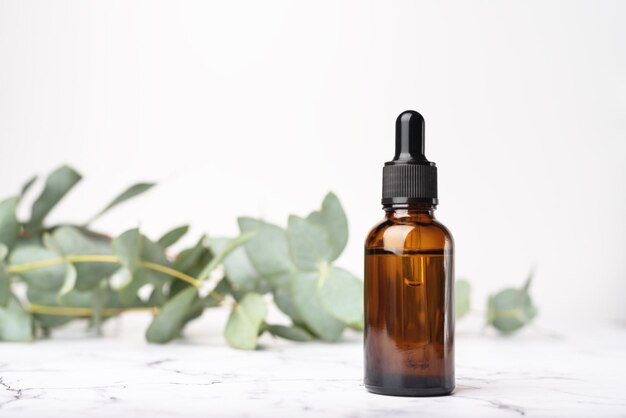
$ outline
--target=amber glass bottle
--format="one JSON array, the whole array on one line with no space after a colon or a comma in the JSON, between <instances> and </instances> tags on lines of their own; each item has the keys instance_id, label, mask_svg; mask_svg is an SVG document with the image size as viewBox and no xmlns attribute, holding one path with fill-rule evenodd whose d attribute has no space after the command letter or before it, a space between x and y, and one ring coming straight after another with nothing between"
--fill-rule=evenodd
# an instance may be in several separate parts
<instances>
[{"instance_id":1,"label":"amber glass bottle","mask_svg":"<svg viewBox=\"0 0 626 418\"><path fill-rule=\"evenodd\" d=\"M396 123L396 154L391 162L386 163L383 173L383 206L386 218L368 234L365 246L365 386L371 392L390 395L409 396L429 396L450 394L454 388L454 288L453 240L449 231L433 217L437 201L436 166L424 157L424 120L418 112L406 111L399 116Z\"/></svg>"}]
</instances>

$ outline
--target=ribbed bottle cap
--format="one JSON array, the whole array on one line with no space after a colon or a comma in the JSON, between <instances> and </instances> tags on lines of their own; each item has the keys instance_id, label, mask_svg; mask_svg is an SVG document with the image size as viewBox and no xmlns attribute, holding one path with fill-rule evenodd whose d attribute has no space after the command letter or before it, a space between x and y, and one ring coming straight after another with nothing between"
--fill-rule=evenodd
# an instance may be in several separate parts
<instances>
[{"instance_id":1,"label":"ribbed bottle cap","mask_svg":"<svg viewBox=\"0 0 626 418\"><path fill-rule=\"evenodd\" d=\"M396 148L393 160L386 163L383 169L382 205L424 202L437 204L437 169L434 163L427 160L424 154L424 142L425 124L423 116L415 111L405 111L399 115L396 121Z\"/></svg>"}]
</instances>

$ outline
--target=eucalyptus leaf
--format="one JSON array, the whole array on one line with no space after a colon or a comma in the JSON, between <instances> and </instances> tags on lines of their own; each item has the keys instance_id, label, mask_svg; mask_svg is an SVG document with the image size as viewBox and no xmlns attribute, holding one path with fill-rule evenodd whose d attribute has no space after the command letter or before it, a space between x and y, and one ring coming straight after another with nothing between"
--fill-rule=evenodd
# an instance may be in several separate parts
<instances>
[{"instance_id":1,"label":"eucalyptus leaf","mask_svg":"<svg viewBox=\"0 0 626 418\"><path fill-rule=\"evenodd\" d=\"M30 222L28 226L30 230L35 231L41 229L43 221L48 214L56 205L81 179L81 175L71 168L67 166L62 166L53 172L47 177L44 189L41 194L33 204Z\"/></svg>"},{"instance_id":2,"label":"eucalyptus leaf","mask_svg":"<svg viewBox=\"0 0 626 418\"><path fill-rule=\"evenodd\" d=\"M333 250L329 236L323 228L312 222L296 216L292 215L289 218L287 233L291 257L295 265L302 270L315 271L331 260Z\"/></svg>"},{"instance_id":3,"label":"eucalyptus leaf","mask_svg":"<svg viewBox=\"0 0 626 418\"><path fill-rule=\"evenodd\" d=\"M44 290L56 291L60 290L65 280L67 267L64 263L31 269L14 273L31 286ZM10 262L13 267L45 260L58 259L59 255L44 247L32 245L17 246L12 252L10 256Z\"/></svg>"},{"instance_id":4,"label":"eucalyptus leaf","mask_svg":"<svg viewBox=\"0 0 626 418\"><path fill-rule=\"evenodd\" d=\"M156 243L149 240L146 236L140 235L139 239L140 243L140 253L136 268L130 272L132 278L130 282L120 290L120 296L124 304L133 303L139 289L148 284L156 286L155 288L160 287L172 281L172 277L167 274L144 267L141 262L146 261L160 266L171 267L171 264L165 255L162 247ZM176 280L174 284L187 284L179 280Z\"/></svg>"},{"instance_id":5,"label":"eucalyptus leaf","mask_svg":"<svg viewBox=\"0 0 626 418\"><path fill-rule=\"evenodd\" d=\"M528 292L531 279L530 276L522 289L507 288L490 297L488 301L488 323L499 331L504 334L510 334L515 332L527 325L537 315L537 311Z\"/></svg>"},{"instance_id":6,"label":"eucalyptus leaf","mask_svg":"<svg viewBox=\"0 0 626 418\"><path fill-rule=\"evenodd\" d=\"M28 342L33 340L33 323L32 316L26 312L16 297L11 295L6 306L0 307L0 341L21 342Z\"/></svg>"},{"instance_id":7,"label":"eucalyptus leaf","mask_svg":"<svg viewBox=\"0 0 626 418\"><path fill-rule=\"evenodd\" d=\"M219 253L215 254L213 258L207 266L199 273L198 278L199 280L203 280L208 279L210 275L223 261L227 257L234 251L242 245L251 239L257 232L247 232L249 233L244 233L237 237L229 241Z\"/></svg>"},{"instance_id":8,"label":"eucalyptus leaf","mask_svg":"<svg viewBox=\"0 0 626 418\"><path fill-rule=\"evenodd\" d=\"M363 306L364 294L363 282L345 270L335 267L332 267L320 273L321 277L318 287L318 293L324 309L337 319L348 325L356 325L358 328L363 322L364 307Z\"/></svg>"},{"instance_id":9,"label":"eucalyptus leaf","mask_svg":"<svg viewBox=\"0 0 626 418\"><path fill-rule=\"evenodd\" d=\"M104 320L104 315L103 311L107 303L108 297L108 286L105 282L101 282L98 287L95 288L92 293L92 305L91 303L92 314L90 318L90 325L100 336L101 332L101 327Z\"/></svg>"},{"instance_id":10,"label":"eucalyptus leaf","mask_svg":"<svg viewBox=\"0 0 626 418\"><path fill-rule=\"evenodd\" d=\"M225 331L225 336L226 340L231 347L247 350L252 350L256 348L259 331L267 315L267 307L262 295L252 292L246 294L240 302L234 306L227 323Z\"/></svg>"},{"instance_id":11,"label":"eucalyptus leaf","mask_svg":"<svg viewBox=\"0 0 626 418\"><path fill-rule=\"evenodd\" d=\"M173 298L163 305L160 312L153 320L146 332L146 340L152 343L166 343L174 339L179 335L184 323L185 318L190 312L195 302L198 298L197 288L189 287L180 292Z\"/></svg>"},{"instance_id":12,"label":"eucalyptus leaf","mask_svg":"<svg viewBox=\"0 0 626 418\"><path fill-rule=\"evenodd\" d=\"M103 209L90 219L87 223L87 225L91 223L100 217L108 211L118 205L143 193L147 191L152 188L156 184L152 183L138 183L131 186L115 198Z\"/></svg>"},{"instance_id":13,"label":"eucalyptus leaf","mask_svg":"<svg viewBox=\"0 0 626 418\"><path fill-rule=\"evenodd\" d=\"M0 202L0 242L7 246L9 248L13 247L14 243L18 239L20 232L20 225L17 219L16 214L18 199L17 197L11 197Z\"/></svg>"},{"instance_id":14,"label":"eucalyptus leaf","mask_svg":"<svg viewBox=\"0 0 626 418\"><path fill-rule=\"evenodd\" d=\"M455 315L456 319L460 319L469 313L470 307L470 294L471 288L470 283L466 280L456 280L455 285Z\"/></svg>"},{"instance_id":15,"label":"eucalyptus leaf","mask_svg":"<svg viewBox=\"0 0 626 418\"><path fill-rule=\"evenodd\" d=\"M299 327L295 325L290 326L278 325L268 325L267 329L272 335L293 341L302 342L312 341L316 338L303 328Z\"/></svg>"},{"instance_id":16,"label":"eucalyptus leaf","mask_svg":"<svg viewBox=\"0 0 626 418\"><path fill-rule=\"evenodd\" d=\"M278 274L264 278L267 282L270 287L274 290L281 288L290 289L291 277L296 271L295 269L294 271L290 271Z\"/></svg>"},{"instance_id":17,"label":"eucalyptus leaf","mask_svg":"<svg viewBox=\"0 0 626 418\"><path fill-rule=\"evenodd\" d=\"M78 255L112 255L110 242L102 239L88 236L84 232L77 228L68 226L63 226L55 229L52 235L53 239L61 254L65 256ZM120 266L114 263L92 262L82 262L74 264L76 271L76 287L80 290L87 290L95 288L103 279L112 275Z\"/></svg>"},{"instance_id":18,"label":"eucalyptus leaf","mask_svg":"<svg viewBox=\"0 0 626 418\"><path fill-rule=\"evenodd\" d=\"M79 308L90 308L92 299L92 291L80 291L73 289L63 295L61 298L57 292L56 292L29 287L26 295L28 300L31 304L46 305L57 307L59 306L63 306Z\"/></svg>"},{"instance_id":19,"label":"eucalyptus leaf","mask_svg":"<svg viewBox=\"0 0 626 418\"><path fill-rule=\"evenodd\" d=\"M63 254L61 247L59 245L53 237L51 233L45 232L42 236L41 240L44 247L53 252L60 255Z\"/></svg>"},{"instance_id":20,"label":"eucalyptus leaf","mask_svg":"<svg viewBox=\"0 0 626 418\"><path fill-rule=\"evenodd\" d=\"M10 283L7 276L0 272L0 308L6 307L10 300L11 294Z\"/></svg>"},{"instance_id":21,"label":"eucalyptus leaf","mask_svg":"<svg viewBox=\"0 0 626 418\"><path fill-rule=\"evenodd\" d=\"M161 247L165 248L169 247L173 245L177 242L187 233L189 229L189 225L184 225L173 229L164 234L157 242Z\"/></svg>"},{"instance_id":22,"label":"eucalyptus leaf","mask_svg":"<svg viewBox=\"0 0 626 418\"><path fill-rule=\"evenodd\" d=\"M10 278L5 266L4 259L8 250L7 247L0 243L0 307L4 307L7 306L11 296Z\"/></svg>"},{"instance_id":23,"label":"eucalyptus leaf","mask_svg":"<svg viewBox=\"0 0 626 418\"><path fill-rule=\"evenodd\" d=\"M33 287L28 287L26 296L29 302L34 305L39 305L55 307L61 306L84 307L90 307L90 296L85 296L84 303L78 305L78 306L68 303L69 298L75 291L69 293L63 296L64 300L62 305L60 302L58 292L54 291L44 290ZM45 330L48 330L68 323L77 318L73 316L54 315L38 314L34 314L33 316L36 324Z\"/></svg>"},{"instance_id":24,"label":"eucalyptus leaf","mask_svg":"<svg viewBox=\"0 0 626 418\"><path fill-rule=\"evenodd\" d=\"M160 306L164 304L167 300L167 298L164 289L165 286L154 286L146 303L147 306Z\"/></svg>"},{"instance_id":25,"label":"eucalyptus leaf","mask_svg":"<svg viewBox=\"0 0 626 418\"><path fill-rule=\"evenodd\" d=\"M38 176L34 175L36 176L31 177L28 181L24 183L20 191L20 199L24 197L28 192L38 178Z\"/></svg>"},{"instance_id":26,"label":"eucalyptus leaf","mask_svg":"<svg viewBox=\"0 0 626 418\"><path fill-rule=\"evenodd\" d=\"M180 252L174 263L174 269L190 274L192 271L197 272L203 268L206 264L202 264L202 260L208 255L212 258L210 250L205 244L206 237L202 236L193 247L187 249Z\"/></svg>"},{"instance_id":27,"label":"eucalyptus leaf","mask_svg":"<svg viewBox=\"0 0 626 418\"><path fill-rule=\"evenodd\" d=\"M150 270L139 268L131 275L131 280L126 283L118 289L119 299L124 306L131 306L136 305L139 298L138 293L141 288L147 285L153 285L154 287L153 291L162 293L162 288L164 284L159 275L159 279L155 280L154 276ZM157 297L156 293L154 297ZM128 272L129 275L132 273Z\"/></svg>"},{"instance_id":28,"label":"eucalyptus leaf","mask_svg":"<svg viewBox=\"0 0 626 418\"><path fill-rule=\"evenodd\" d=\"M112 241L112 246L113 252L119 259L122 265L132 272L134 272L138 266L141 260L143 239L138 229L137 228L126 231Z\"/></svg>"},{"instance_id":29,"label":"eucalyptus leaf","mask_svg":"<svg viewBox=\"0 0 626 418\"><path fill-rule=\"evenodd\" d=\"M306 219L322 227L329 236L332 248L330 257L330 261L336 260L344 250L348 240L348 223L346 215L339 200L335 194L331 192L326 195L323 201L321 210L311 213Z\"/></svg>"},{"instance_id":30,"label":"eucalyptus leaf","mask_svg":"<svg viewBox=\"0 0 626 418\"><path fill-rule=\"evenodd\" d=\"M76 285L77 276L77 272L75 266L71 264L68 264L66 270L66 274L64 282L61 289L59 291L59 297L62 297L66 295L74 289Z\"/></svg>"},{"instance_id":31,"label":"eucalyptus leaf","mask_svg":"<svg viewBox=\"0 0 626 418\"><path fill-rule=\"evenodd\" d=\"M232 251L222 262L224 267L227 279L236 290L247 291L255 291L262 293L269 291L269 286L265 280L258 274L248 257L244 247L240 246ZM232 240L227 238L210 239L211 247L215 253L221 253L228 247Z\"/></svg>"},{"instance_id":32,"label":"eucalyptus leaf","mask_svg":"<svg viewBox=\"0 0 626 418\"><path fill-rule=\"evenodd\" d=\"M326 311L324 306L320 300L319 295L317 290L320 282L321 276L319 272L298 272L293 277L291 288L294 304L297 308L298 312L302 315L304 323L322 340L333 342L339 339L345 327L345 325Z\"/></svg>"},{"instance_id":33,"label":"eucalyptus leaf","mask_svg":"<svg viewBox=\"0 0 626 418\"><path fill-rule=\"evenodd\" d=\"M141 246L140 256L140 260L146 261L164 266L170 267L172 265L167 257L163 248L157 243L152 241L142 234L140 248ZM166 280L170 277L164 273L149 270L154 274L158 275Z\"/></svg>"},{"instance_id":34,"label":"eucalyptus leaf","mask_svg":"<svg viewBox=\"0 0 626 418\"><path fill-rule=\"evenodd\" d=\"M251 218L243 217L238 219L239 226L242 233L254 232L256 234L244 244L245 249L250 261L258 273L269 280L273 277L282 275L292 272L295 268L289 254L289 247L285 231L281 228L275 225Z\"/></svg>"},{"instance_id":35,"label":"eucalyptus leaf","mask_svg":"<svg viewBox=\"0 0 626 418\"><path fill-rule=\"evenodd\" d=\"M274 302L279 309L288 316L295 323L303 323L304 319L302 315L299 311L295 304L293 296L291 289L291 276L287 276L289 281L287 285L283 287L275 287L272 293Z\"/></svg>"},{"instance_id":36,"label":"eucalyptus leaf","mask_svg":"<svg viewBox=\"0 0 626 418\"><path fill-rule=\"evenodd\" d=\"M173 264L173 268L193 277L197 277L200 273L210 262L213 258L213 254L205 243L206 237L202 236L198 241L195 246L186 249L180 252ZM171 283L169 295L170 298L177 294L181 290L191 285L189 283L179 280L175 280Z\"/></svg>"},{"instance_id":37,"label":"eucalyptus leaf","mask_svg":"<svg viewBox=\"0 0 626 418\"><path fill-rule=\"evenodd\" d=\"M222 300L214 297L214 293L210 293L210 294L203 297L197 299L192 306L190 313L186 316L184 320L183 327L189 322L197 318L202 315L204 309L209 308L220 306ZM214 290L217 294L224 295L230 293L229 289L229 285L225 279L222 279L218 284Z\"/></svg>"}]
</instances>

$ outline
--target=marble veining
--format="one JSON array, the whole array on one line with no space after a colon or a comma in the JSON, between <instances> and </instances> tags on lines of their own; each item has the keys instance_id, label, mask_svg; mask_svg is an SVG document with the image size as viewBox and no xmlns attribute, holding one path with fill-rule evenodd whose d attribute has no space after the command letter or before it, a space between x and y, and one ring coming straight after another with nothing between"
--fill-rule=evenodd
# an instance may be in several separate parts
<instances>
[{"instance_id":1,"label":"marble veining","mask_svg":"<svg viewBox=\"0 0 626 418\"><path fill-rule=\"evenodd\" d=\"M388 417L428 416L433 417L474 416L483 417L626 417L626 327L613 325L555 324L558 334L548 334L530 329L512 339L463 330L461 323L457 337L457 387L453 396L429 398L398 398L368 394L362 386L362 355L360 334L350 334L339 344L295 344L264 336L261 349L254 352L237 351L226 347L220 334L227 312L210 311L191 325L184 340L165 346L144 343L143 332L150 318L144 315L129 314L109 324L104 338L87 335L77 325L60 331L53 338L30 344L0 344L0 417L7 417L203 416L226 417Z\"/></svg>"}]
</instances>

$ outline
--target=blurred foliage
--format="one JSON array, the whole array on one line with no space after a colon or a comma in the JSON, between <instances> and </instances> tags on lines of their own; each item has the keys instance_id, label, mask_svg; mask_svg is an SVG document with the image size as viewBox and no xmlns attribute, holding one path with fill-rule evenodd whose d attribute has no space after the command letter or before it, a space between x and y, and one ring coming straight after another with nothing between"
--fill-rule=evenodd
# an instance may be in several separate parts
<instances>
[{"instance_id":1,"label":"blurred foliage","mask_svg":"<svg viewBox=\"0 0 626 418\"><path fill-rule=\"evenodd\" d=\"M267 332L274 336L295 341L338 341L346 328L363 330L363 281L333 263L343 251L348 239L348 223L342 205L334 194L330 193L324 198L321 208L305 217L290 216L286 228L257 219L244 217L238 219L240 234L237 238L202 238L190 247L181 249L175 257L168 255L168 249L186 235L189 229L187 225L176 227L154 241L135 227L113 238L91 228L92 222L120 204L151 189L154 183L138 183L127 188L88 221L80 224L46 225L46 218L55 207L81 180L81 175L70 167L62 166L47 177L42 191L33 203L29 220L19 220L16 214L24 196L38 178L29 179L17 196L0 201L0 341L29 341L73 320L86 320L91 328L99 332L104 321L126 311L143 310L153 313L154 317L146 332L146 339L153 343L166 343L179 337L188 323L200 316L205 309L227 304L232 308L223 333L228 344L238 349L255 349L260 335ZM489 298L488 323L503 333L515 332L533 319L537 312L528 293L531 277L521 289L505 289ZM460 319L470 311L470 284L460 279L456 284L456 316ZM290 325L267 323L268 305L270 300L291 320ZM22 298L15 295L12 283L22 282L27 289Z\"/></svg>"},{"instance_id":2,"label":"blurred foliage","mask_svg":"<svg viewBox=\"0 0 626 418\"><path fill-rule=\"evenodd\" d=\"M531 273L524 284L520 289L512 288L506 288L489 297L487 305L487 325L491 326L504 335L510 335L521 329L532 321L538 313L537 309L534 305L530 295L529 290L533 274ZM455 286L455 309L456 319L464 318L470 311L470 294L471 288L470 283L466 280L461 279L456 281Z\"/></svg>"},{"instance_id":3,"label":"blurred foliage","mask_svg":"<svg viewBox=\"0 0 626 418\"><path fill-rule=\"evenodd\" d=\"M114 238L93 230L89 225L114 207L151 189L153 183L138 183L127 188L87 222L80 224L46 225L46 217L81 179L81 174L64 165L45 178L43 190L32 205L30 219L20 222L16 214L23 197L37 179L30 179L17 196L0 201L0 341L29 341L39 335L47 335L55 328L77 319L87 320L90 327L99 331L104 321L125 311L142 310L152 312L154 317L146 332L146 340L155 343L166 343L180 336L185 326L208 308L229 304L231 312L224 331L226 341L234 348L255 349L260 334L267 332L274 336L296 341L324 340L337 341L347 327L361 330L363 326L363 285L360 279L332 264L344 250L348 237L347 219L339 201L331 192L324 199L321 209L304 218L290 216L287 229L252 218L239 218L241 235L233 239L203 237L193 246L181 249L175 257L168 256L168 248L180 240L189 230L187 225L174 228L156 240L150 239L138 229L131 229ZM292 320L290 325L267 323L268 303L270 299ZM25 297L19 298L13 293L12 282L20 282L26 285Z\"/></svg>"},{"instance_id":4,"label":"blurred foliage","mask_svg":"<svg viewBox=\"0 0 626 418\"><path fill-rule=\"evenodd\" d=\"M490 296L488 300L487 323L495 328L503 334L511 334L519 330L529 323L534 319L538 312L532 301L529 290L532 279L532 272L528 277L525 283L520 289L512 288L508 288L500 291L494 295Z\"/></svg>"}]
</instances>

